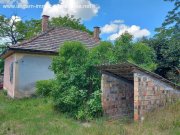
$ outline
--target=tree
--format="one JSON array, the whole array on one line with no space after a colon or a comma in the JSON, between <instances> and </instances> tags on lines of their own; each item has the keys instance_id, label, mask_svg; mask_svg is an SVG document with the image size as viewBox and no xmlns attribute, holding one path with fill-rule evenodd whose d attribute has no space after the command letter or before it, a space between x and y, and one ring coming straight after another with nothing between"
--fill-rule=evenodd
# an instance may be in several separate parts
<instances>
[{"instance_id":1,"label":"tree","mask_svg":"<svg viewBox=\"0 0 180 135\"><path fill-rule=\"evenodd\" d=\"M120 36L120 37L116 39L115 43L114 54L115 52L116 61L119 62L127 61L131 56L130 57L133 45L132 38L133 40L133 36L127 32L125 32L125 33Z\"/></svg>"},{"instance_id":2,"label":"tree","mask_svg":"<svg viewBox=\"0 0 180 135\"><path fill-rule=\"evenodd\" d=\"M140 66L148 70L149 70L153 71L156 67L155 60L155 54L152 48L151 48L146 44L142 42L144 41L133 41L133 36L126 32L120 36L115 42L114 51L113 50L115 59L114 57L116 63L127 61L131 62Z\"/></svg>"},{"instance_id":3,"label":"tree","mask_svg":"<svg viewBox=\"0 0 180 135\"><path fill-rule=\"evenodd\" d=\"M10 39L10 43L12 44L16 44L18 41L22 40L23 35L17 31L16 27L19 21L18 17L16 16L15 16L10 19L11 18L7 18L4 16L0 16L0 29L1 27L0 32L0 39L5 38L6 38Z\"/></svg>"},{"instance_id":4,"label":"tree","mask_svg":"<svg viewBox=\"0 0 180 135\"><path fill-rule=\"evenodd\" d=\"M74 29L81 30L87 32L92 35L93 33L84 26L86 25L81 24L80 19L77 19L73 17L75 16L71 16L67 15L68 16L62 17L61 16L56 18L52 18L50 21L50 27L58 27L60 26L65 27L69 27Z\"/></svg>"},{"instance_id":5,"label":"tree","mask_svg":"<svg viewBox=\"0 0 180 135\"><path fill-rule=\"evenodd\" d=\"M40 20L30 19L32 20L28 20L24 22L23 21L19 21L16 25L16 30L18 34L19 32L22 36L22 37L20 41L29 39L41 33L41 20Z\"/></svg>"},{"instance_id":6,"label":"tree","mask_svg":"<svg viewBox=\"0 0 180 135\"><path fill-rule=\"evenodd\" d=\"M179 40L180 34L180 15L179 10L180 4L179 0L166 0L164 1L169 1L174 3L174 9L171 11L169 11L166 17L164 22L162 23L162 27L156 29L157 33L149 42L150 46L152 46L156 52L157 58L156 58L158 66L155 72L164 77L168 79L177 83L179 83L180 82L179 78L180 60L179 61L180 53L180 44Z\"/></svg>"},{"instance_id":7,"label":"tree","mask_svg":"<svg viewBox=\"0 0 180 135\"><path fill-rule=\"evenodd\" d=\"M155 58L155 53L153 49L148 46L148 45L141 42L136 42L138 43L134 43L133 48L131 54L131 59L130 61L134 62L136 64L149 70L155 71L154 70L156 69Z\"/></svg>"},{"instance_id":8,"label":"tree","mask_svg":"<svg viewBox=\"0 0 180 135\"><path fill-rule=\"evenodd\" d=\"M10 44L15 44L22 41L22 40L26 40L31 38L41 33L41 20L39 20L33 19L25 21L20 20L17 16L14 16L14 18L8 18L4 16L0 16L0 28L1 26L0 33L0 38L7 38L11 40ZM61 26L65 27L69 27L75 29L84 31L89 33L92 34L92 32L86 28L83 24L80 23L80 19L76 19L72 16L68 16L68 15L64 17L59 17L50 19L49 21L50 27L61 27Z\"/></svg>"},{"instance_id":9,"label":"tree","mask_svg":"<svg viewBox=\"0 0 180 135\"><path fill-rule=\"evenodd\" d=\"M100 44L96 47L91 49L93 50L90 51L90 55L89 56L92 61L94 65L105 64L110 63L114 63L115 61L115 56L113 55L114 51L114 47L112 43L111 42L103 41L104 42L100 42Z\"/></svg>"},{"instance_id":10,"label":"tree","mask_svg":"<svg viewBox=\"0 0 180 135\"><path fill-rule=\"evenodd\" d=\"M163 0L166 1L173 2L174 4L174 8L170 11L168 13L163 23L162 22L162 27L156 29L157 31L157 32L161 33L165 33L166 37L174 38L178 38L180 35L179 30L180 32L180 11L179 13L180 4L179 0Z\"/></svg>"}]
</instances>

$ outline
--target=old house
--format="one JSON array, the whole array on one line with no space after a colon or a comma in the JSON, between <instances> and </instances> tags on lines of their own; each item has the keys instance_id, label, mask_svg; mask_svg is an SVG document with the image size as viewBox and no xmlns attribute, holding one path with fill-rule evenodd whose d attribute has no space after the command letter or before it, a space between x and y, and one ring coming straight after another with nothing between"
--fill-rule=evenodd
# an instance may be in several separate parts
<instances>
[{"instance_id":1,"label":"old house","mask_svg":"<svg viewBox=\"0 0 180 135\"><path fill-rule=\"evenodd\" d=\"M49 68L52 60L52 56L57 55L59 47L66 41L78 41L83 43L87 48L91 48L96 46L99 42L99 37L100 31L99 27L94 27L94 35L92 36L85 32L80 31L69 28L62 27L54 28L48 28L48 20L49 16L44 15L42 19L42 33L39 35L29 40L16 45L10 46L8 48L1 56L5 60L4 75L4 83L3 87L7 90L9 96L16 98L27 97L31 95L35 92L35 85L36 81L40 80L44 80L53 78L54 76L53 72Z\"/></svg>"},{"instance_id":2,"label":"old house","mask_svg":"<svg viewBox=\"0 0 180 135\"><path fill-rule=\"evenodd\" d=\"M169 103L172 103L180 99L180 87L172 82L152 72L146 70L135 65L131 63L126 62L126 63L117 64L113 65L103 65L98 67L102 72L101 91L102 89L102 104L105 115L113 119L120 118L125 116L134 118L134 120L139 120L144 119L144 114L160 107L162 107Z\"/></svg>"}]
</instances>

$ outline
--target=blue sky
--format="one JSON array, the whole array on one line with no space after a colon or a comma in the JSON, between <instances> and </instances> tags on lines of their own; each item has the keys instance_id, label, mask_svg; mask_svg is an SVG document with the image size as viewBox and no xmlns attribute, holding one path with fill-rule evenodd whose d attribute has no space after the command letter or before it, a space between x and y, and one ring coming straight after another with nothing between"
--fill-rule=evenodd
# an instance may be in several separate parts
<instances>
[{"instance_id":1,"label":"blue sky","mask_svg":"<svg viewBox=\"0 0 180 135\"><path fill-rule=\"evenodd\" d=\"M15 2L11 2L14 0L0 0L0 13L10 18L15 12L23 20L28 20L32 18L35 19L40 19L42 14L47 14L51 16L51 17L55 17L60 15L62 16L66 14L73 14L76 18L81 17L83 22L88 29L93 30L93 26L99 26L102 28L102 32L101 36L104 40L108 39L109 40L114 40L116 37L121 35L125 30L133 34L135 38L139 38L143 36L153 36L155 32L154 31L155 28L161 26L162 23L168 11L172 9L173 7L172 3L166 2L162 0L103 0L49 0L49 2L46 0L16 0ZM24 8L26 9L18 8L2 8L5 4L9 5L10 4L16 5L20 4L25 5L45 5L44 9L42 8ZM90 5L90 8L82 8L72 7L75 5Z\"/></svg>"}]
</instances>

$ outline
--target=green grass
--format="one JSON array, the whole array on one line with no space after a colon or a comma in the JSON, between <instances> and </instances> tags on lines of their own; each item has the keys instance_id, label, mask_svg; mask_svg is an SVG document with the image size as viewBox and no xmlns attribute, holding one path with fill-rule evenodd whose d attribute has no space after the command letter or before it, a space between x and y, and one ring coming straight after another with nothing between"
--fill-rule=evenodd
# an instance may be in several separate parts
<instances>
[{"instance_id":1,"label":"green grass","mask_svg":"<svg viewBox=\"0 0 180 135\"><path fill-rule=\"evenodd\" d=\"M99 119L91 121L92 122L86 123L80 122L72 119L63 114L57 112L53 110L52 104L50 100L45 98L36 98L16 100L11 99L7 97L0 91L0 135L180 135L180 104L179 102L175 104L159 110L148 114L144 122L138 122L140 123L132 122L128 121L130 120L109 121L103 119Z\"/></svg>"}]
</instances>

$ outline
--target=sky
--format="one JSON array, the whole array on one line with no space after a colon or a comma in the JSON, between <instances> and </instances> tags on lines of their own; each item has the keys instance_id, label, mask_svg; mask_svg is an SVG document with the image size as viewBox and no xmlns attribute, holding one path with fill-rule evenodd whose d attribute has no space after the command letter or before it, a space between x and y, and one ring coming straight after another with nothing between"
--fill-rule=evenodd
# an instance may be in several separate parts
<instances>
[{"instance_id":1,"label":"sky","mask_svg":"<svg viewBox=\"0 0 180 135\"><path fill-rule=\"evenodd\" d=\"M43 14L48 15L52 18L53 17L64 16L68 14L73 15L77 18L81 18L81 21L88 29L93 30L93 26L97 26L101 27L101 38L104 40L114 41L118 37L126 31L133 35L135 40L142 37L152 37L155 33L155 28L160 27L166 16L168 11L170 11L173 7L172 3L166 2L162 0L47 0L0 0L0 15L4 15L7 17L12 17L15 13L18 17L17 20L21 20L40 19Z\"/></svg>"}]
</instances>

